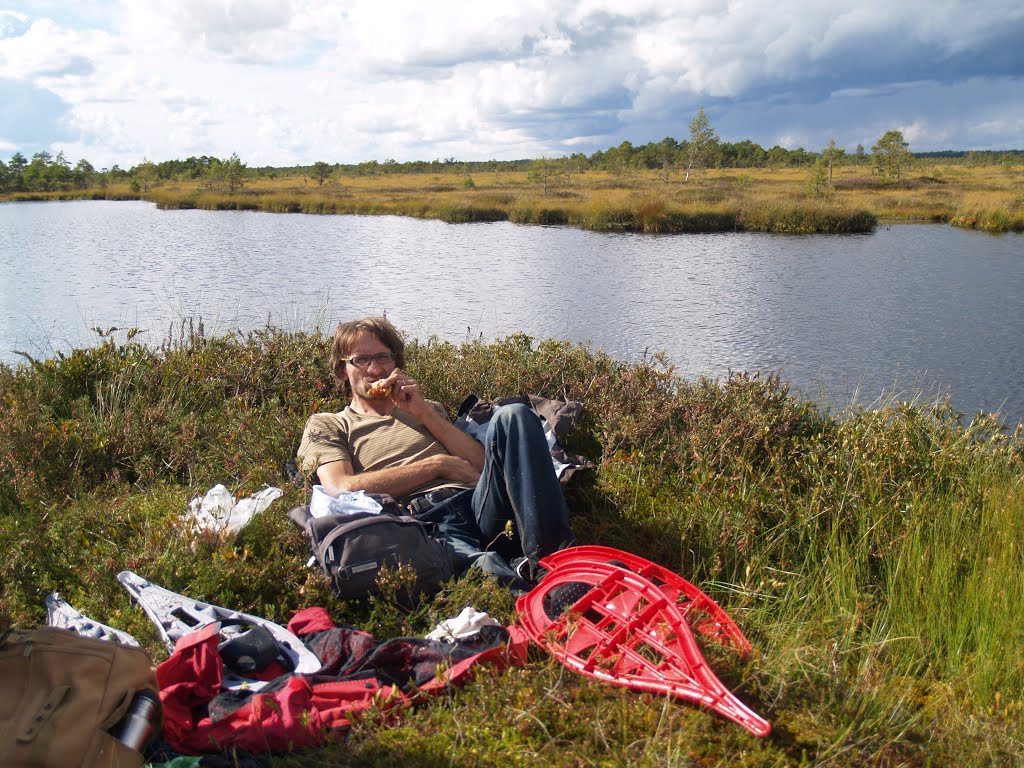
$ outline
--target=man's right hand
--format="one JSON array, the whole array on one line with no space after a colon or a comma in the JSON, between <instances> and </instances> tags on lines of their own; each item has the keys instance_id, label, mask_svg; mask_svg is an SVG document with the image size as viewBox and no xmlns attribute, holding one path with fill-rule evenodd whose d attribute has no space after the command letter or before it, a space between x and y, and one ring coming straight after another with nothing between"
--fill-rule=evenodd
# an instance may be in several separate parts
<instances>
[{"instance_id":1,"label":"man's right hand","mask_svg":"<svg viewBox=\"0 0 1024 768\"><path fill-rule=\"evenodd\" d=\"M460 457L452 455L437 456L437 458L443 461L443 467L437 476L441 479L449 480L455 482L469 484L474 484L479 480L480 472L471 463Z\"/></svg>"},{"instance_id":2,"label":"man's right hand","mask_svg":"<svg viewBox=\"0 0 1024 768\"><path fill-rule=\"evenodd\" d=\"M429 408L421 392L417 381L396 367L386 378L378 380L375 384L385 388L391 400L395 406L422 420L421 416L425 409Z\"/></svg>"}]
</instances>

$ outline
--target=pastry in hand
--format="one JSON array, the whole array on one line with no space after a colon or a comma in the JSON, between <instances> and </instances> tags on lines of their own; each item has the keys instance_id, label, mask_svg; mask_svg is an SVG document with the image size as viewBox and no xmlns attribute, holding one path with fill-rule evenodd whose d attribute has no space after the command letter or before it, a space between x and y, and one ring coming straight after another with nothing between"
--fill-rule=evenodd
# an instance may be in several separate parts
<instances>
[{"instance_id":1,"label":"pastry in hand","mask_svg":"<svg viewBox=\"0 0 1024 768\"><path fill-rule=\"evenodd\" d=\"M369 386L367 394L370 398L377 399L384 399L390 395L391 389L382 379L374 382Z\"/></svg>"}]
</instances>

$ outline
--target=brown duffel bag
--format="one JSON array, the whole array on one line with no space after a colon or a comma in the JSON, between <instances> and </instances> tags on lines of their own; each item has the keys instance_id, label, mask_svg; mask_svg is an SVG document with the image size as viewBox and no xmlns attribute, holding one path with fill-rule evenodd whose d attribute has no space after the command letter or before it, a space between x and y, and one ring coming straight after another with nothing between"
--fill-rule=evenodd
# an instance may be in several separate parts
<instances>
[{"instance_id":1,"label":"brown duffel bag","mask_svg":"<svg viewBox=\"0 0 1024 768\"><path fill-rule=\"evenodd\" d=\"M143 649L85 636L63 629L49 627L32 630L11 630L0 636L0 766L30 766L43 768L62 766L136 768L144 762L140 751L146 741L160 730L160 708L155 676L150 655ZM139 747L132 749L113 734Z\"/></svg>"}]
</instances>

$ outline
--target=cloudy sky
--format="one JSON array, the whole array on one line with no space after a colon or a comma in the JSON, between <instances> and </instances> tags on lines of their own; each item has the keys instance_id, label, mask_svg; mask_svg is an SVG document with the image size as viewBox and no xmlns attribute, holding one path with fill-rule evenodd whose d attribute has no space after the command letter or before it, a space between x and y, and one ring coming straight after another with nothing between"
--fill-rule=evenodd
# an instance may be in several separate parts
<instances>
[{"instance_id":1,"label":"cloudy sky","mask_svg":"<svg viewBox=\"0 0 1024 768\"><path fill-rule=\"evenodd\" d=\"M1019 0L448 0L430 3L394 0L0 0L0 156L63 151L72 164L83 157L98 168L203 155L238 155L250 166L374 160L511 159L593 152L628 140L636 144L686 136L688 121L702 104L721 139L820 150L832 137L843 148L870 147L887 129L900 128L913 151L1024 148L1024 4Z\"/></svg>"}]
</instances>

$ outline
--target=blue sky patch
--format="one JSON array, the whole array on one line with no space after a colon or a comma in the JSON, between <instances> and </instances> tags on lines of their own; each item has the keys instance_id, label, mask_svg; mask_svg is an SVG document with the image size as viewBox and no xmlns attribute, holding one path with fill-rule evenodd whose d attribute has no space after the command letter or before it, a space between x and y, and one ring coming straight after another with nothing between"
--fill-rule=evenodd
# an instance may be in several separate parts
<instances>
[{"instance_id":1,"label":"blue sky patch","mask_svg":"<svg viewBox=\"0 0 1024 768\"><path fill-rule=\"evenodd\" d=\"M71 140L73 135L62 122L70 107L53 93L24 82L0 78L0 102L5 106L0 113L0 139L16 146L27 157L41 149L48 149L56 142Z\"/></svg>"}]
</instances>

